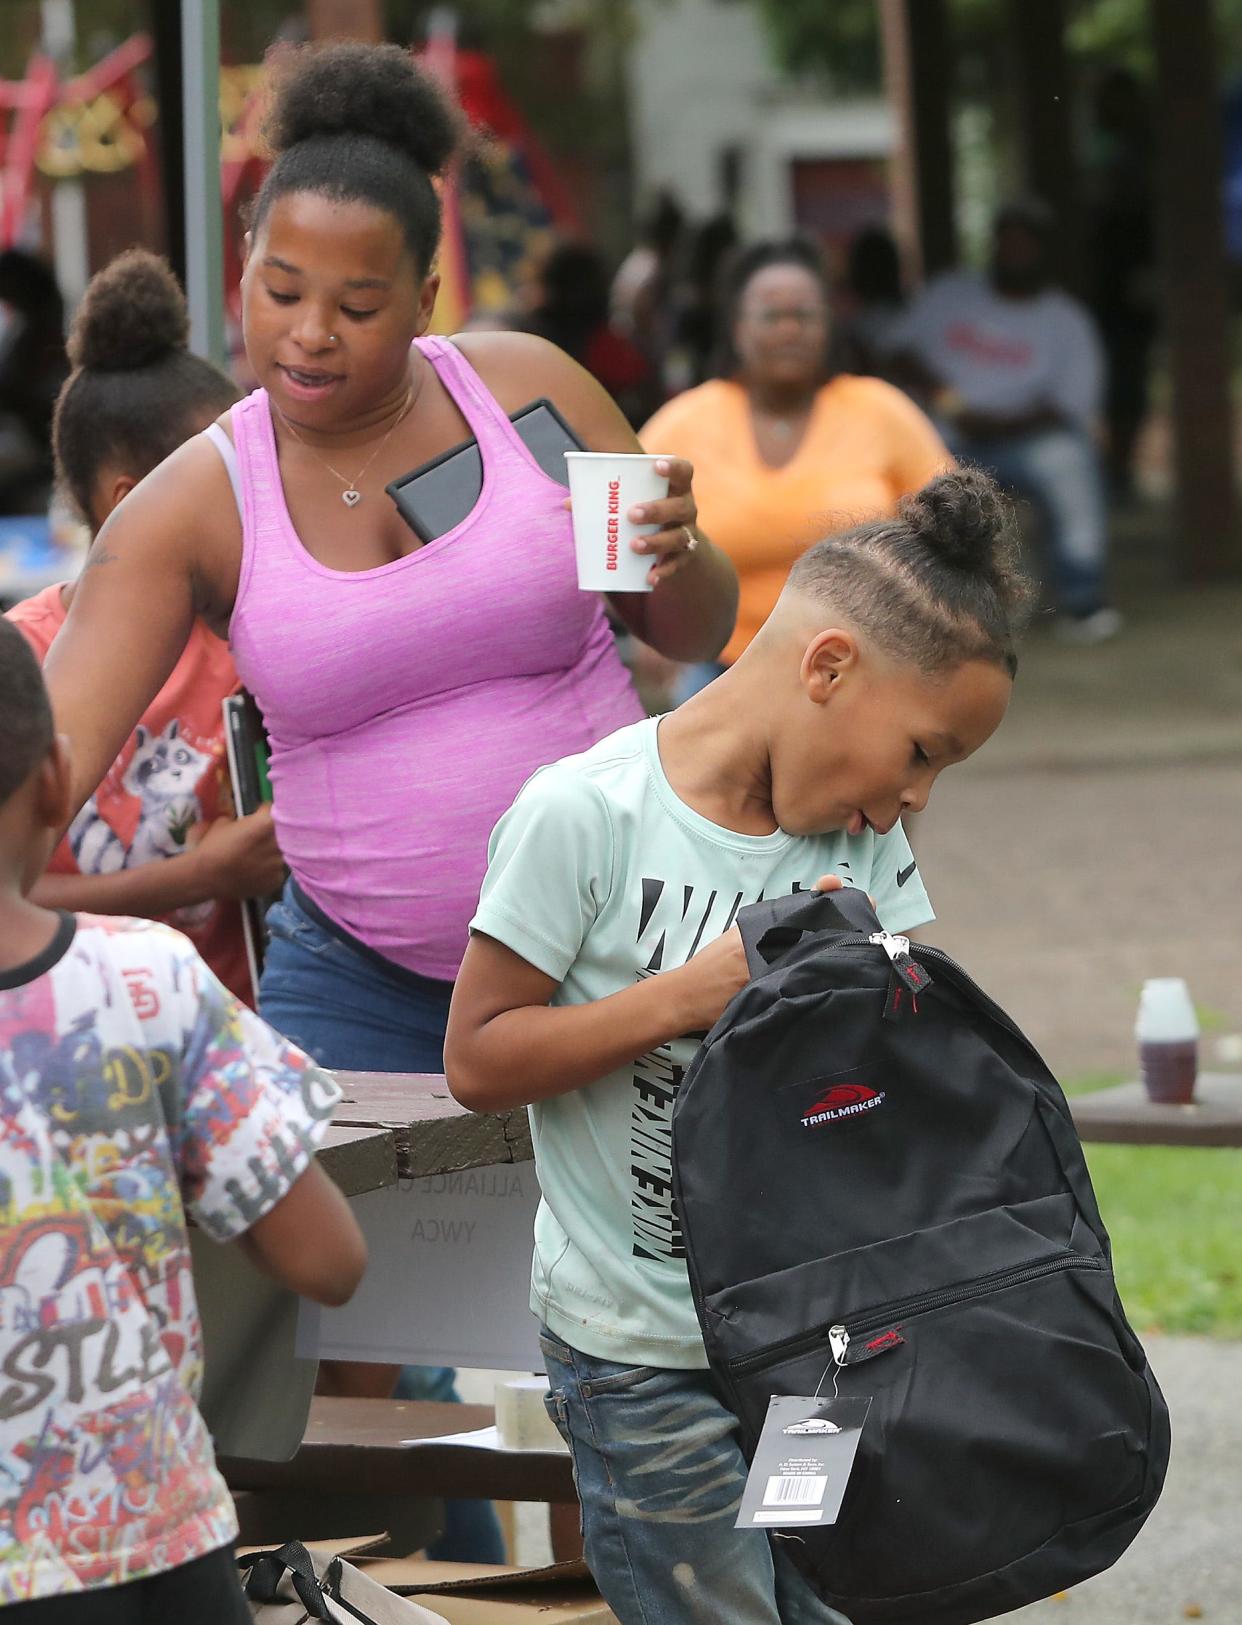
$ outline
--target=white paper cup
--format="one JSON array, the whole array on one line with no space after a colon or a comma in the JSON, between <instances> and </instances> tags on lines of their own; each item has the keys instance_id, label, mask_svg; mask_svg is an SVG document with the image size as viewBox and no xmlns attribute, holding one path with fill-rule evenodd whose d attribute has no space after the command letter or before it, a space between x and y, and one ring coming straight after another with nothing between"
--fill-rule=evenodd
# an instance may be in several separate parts
<instances>
[{"instance_id":1,"label":"white paper cup","mask_svg":"<svg viewBox=\"0 0 1242 1625\"><path fill-rule=\"evenodd\" d=\"M572 515L579 587L584 590L627 593L651 591L646 577L656 561L652 555L633 552L630 543L634 538L658 530L657 525L633 525L626 516L631 506L665 498L668 492L668 477L655 471L656 455L603 453L570 451L565 453L572 504Z\"/></svg>"},{"instance_id":2,"label":"white paper cup","mask_svg":"<svg viewBox=\"0 0 1242 1625\"><path fill-rule=\"evenodd\" d=\"M1199 1028L1197 1015L1186 981L1180 978L1153 978L1145 981L1142 987L1135 1031L1140 1042L1187 1042L1198 1038Z\"/></svg>"}]
</instances>

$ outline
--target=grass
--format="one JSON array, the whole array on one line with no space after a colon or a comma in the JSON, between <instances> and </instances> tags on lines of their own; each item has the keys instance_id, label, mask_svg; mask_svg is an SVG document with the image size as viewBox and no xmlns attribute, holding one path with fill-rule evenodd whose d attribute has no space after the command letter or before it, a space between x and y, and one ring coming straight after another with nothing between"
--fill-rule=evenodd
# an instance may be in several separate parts
<instances>
[{"instance_id":1,"label":"grass","mask_svg":"<svg viewBox=\"0 0 1242 1625\"><path fill-rule=\"evenodd\" d=\"M1101 1210L1112 1240L1118 1285L1130 1321L1139 1332L1155 1330L1242 1339L1242 1152L1230 1149L1150 1147L1088 1143L1084 1147ZM1092 1074L1067 1084L1066 1093L1082 1093L1123 1080L1117 1075Z\"/></svg>"}]
</instances>

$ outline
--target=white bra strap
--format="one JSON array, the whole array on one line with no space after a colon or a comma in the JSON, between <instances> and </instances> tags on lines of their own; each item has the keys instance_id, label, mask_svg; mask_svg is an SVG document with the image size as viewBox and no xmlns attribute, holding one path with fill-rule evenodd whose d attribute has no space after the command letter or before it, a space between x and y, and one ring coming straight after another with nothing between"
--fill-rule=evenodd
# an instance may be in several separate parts
<instances>
[{"instance_id":1,"label":"white bra strap","mask_svg":"<svg viewBox=\"0 0 1242 1625\"><path fill-rule=\"evenodd\" d=\"M239 467L236 449L232 440L219 423L213 422L202 432L216 448L226 468L233 491L238 510L239 516L244 516L244 508Z\"/></svg>"}]
</instances>

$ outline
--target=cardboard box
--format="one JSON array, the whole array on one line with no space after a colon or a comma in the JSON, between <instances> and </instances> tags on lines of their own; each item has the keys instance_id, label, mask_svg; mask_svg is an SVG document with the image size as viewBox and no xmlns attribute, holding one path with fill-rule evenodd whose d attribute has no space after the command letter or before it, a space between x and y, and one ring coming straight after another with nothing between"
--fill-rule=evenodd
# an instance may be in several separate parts
<instances>
[{"instance_id":1,"label":"cardboard box","mask_svg":"<svg viewBox=\"0 0 1242 1625\"><path fill-rule=\"evenodd\" d=\"M360 1569L390 1589L443 1616L452 1625L617 1625L616 1617L603 1601L584 1563L579 1562L558 1564L539 1569L434 1562L422 1559L370 1559L359 1557L354 1559Z\"/></svg>"}]
</instances>

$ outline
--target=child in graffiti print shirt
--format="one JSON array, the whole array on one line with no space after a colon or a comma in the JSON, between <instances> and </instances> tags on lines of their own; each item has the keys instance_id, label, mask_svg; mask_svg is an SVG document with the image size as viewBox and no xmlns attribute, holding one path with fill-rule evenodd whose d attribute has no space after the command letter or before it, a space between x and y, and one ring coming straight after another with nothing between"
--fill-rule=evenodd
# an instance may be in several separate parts
<instances>
[{"instance_id":1,"label":"child in graffiti print shirt","mask_svg":"<svg viewBox=\"0 0 1242 1625\"><path fill-rule=\"evenodd\" d=\"M221 1242L238 1237L285 1195L307 1167L339 1096L337 1085L226 993L184 938L164 926L109 918L67 915L41 957L0 978L0 1604L128 1583L226 1548L237 1533L233 1508L195 1402L203 1361L182 1199L200 1226Z\"/></svg>"}]
</instances>

